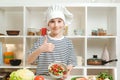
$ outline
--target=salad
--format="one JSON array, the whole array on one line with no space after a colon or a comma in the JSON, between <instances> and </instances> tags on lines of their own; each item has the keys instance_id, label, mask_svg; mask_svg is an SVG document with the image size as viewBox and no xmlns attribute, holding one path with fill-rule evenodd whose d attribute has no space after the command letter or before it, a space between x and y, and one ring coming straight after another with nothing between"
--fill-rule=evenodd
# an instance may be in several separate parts
<instances>
[{"instance_id":1,"label":"salad","mask_svg":"<svg viewBox=\"0 0 120 80\"><path fill-rule=\"evenodd\" d=\"M113 80L113 77L109 74L106 72L99 72L101 73L97 76L97 80Z\"/></svg>"},{"instance_id":2,"label":"salad","mask_svg":"<svg viewBox=\"0 0 120 80\"><path fill-rule=\"evenodd\" d=\"M50 65L49 68L49 73L57 77L61 77L67 73L67 68L64 68L66 67L60 64L52 64L54 65Z\"/></svg>"}]
</instances>

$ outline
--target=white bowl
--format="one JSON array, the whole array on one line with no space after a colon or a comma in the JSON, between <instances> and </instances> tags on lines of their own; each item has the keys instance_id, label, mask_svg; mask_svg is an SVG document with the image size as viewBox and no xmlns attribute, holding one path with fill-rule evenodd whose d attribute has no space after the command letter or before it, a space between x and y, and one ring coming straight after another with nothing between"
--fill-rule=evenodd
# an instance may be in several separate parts
<instances>
[{"instance_id":1,"label":"white bowl","mask_svg":"<svg viewBox=\"0 0 120 80\"><path fill-rule=\"evenodd\" d=\"M48 66L48 70L51 77L56 78L62 78L65 72L66 74L68 70L67 68L67 65L63 63L57 62L53 63L52 63ZM57 71L62 73L57 73L56 75L54 74L55 70L56 68L56 72ZM64 70L60 71L61 69L59 68L58 70L59 65L61 67L63 67L61 68ZM57 65L58 67L54 67L54 71L53 69L53 65L54 66ZM57 76L57 74L58 74L58 75Z\"/></svg>"}]
</instances>

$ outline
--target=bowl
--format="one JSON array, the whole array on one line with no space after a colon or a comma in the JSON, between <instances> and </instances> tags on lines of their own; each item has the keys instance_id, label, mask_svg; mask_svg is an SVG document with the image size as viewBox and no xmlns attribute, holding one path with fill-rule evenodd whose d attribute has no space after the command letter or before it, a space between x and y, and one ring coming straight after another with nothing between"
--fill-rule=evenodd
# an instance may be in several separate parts
<instances>
[{"instance_id":1,"label":"bowl","mask_svg":"<svg viewBox=\"0 0 120 80\"><path fill-rule=\"evenodd\" d=\"M5 34L0 33L0 36L3 36Z\"/></svg>"},{"instance_id":2,"label":"bowl","mask_svg":"<svg viewBox=\"0 0 120 80\"><path fill-rule=\"evenodd\" d=\"M62 78L64 74L65 75L67 73L68 69L67 70L67 65L63 63L57 62L53 63L51 63L48 67L48 69L49 73L52 78Z\"/></svg>"},{"instance_id":3,"label":"bowl","mask_svg":"<svg viewBox=\"0 0 120 80\"><path fill-rule=\"evenodd\" d=\"M21 59L11 59L10 62L11 65L14 66L19 66L21 63Z\"/></svg>"},{"instance_id":4,"label":"bowl","mask_svg":"<svg viewBox=\"0 0 120 80\"><path fill-rule=\"evenodd\" d=\"M8 30L6 31L8 35L19 35L19 32L21 31L17 30Z\"/></svg>"}]
</instances>

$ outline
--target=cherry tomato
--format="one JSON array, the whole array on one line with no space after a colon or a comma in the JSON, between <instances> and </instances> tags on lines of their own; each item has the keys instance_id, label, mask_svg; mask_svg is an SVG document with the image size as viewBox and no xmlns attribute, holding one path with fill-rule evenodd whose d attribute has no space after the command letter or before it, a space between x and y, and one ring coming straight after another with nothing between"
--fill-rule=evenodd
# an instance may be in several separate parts
<instances>
[{"instance_id":1,"label":"cherry tomato","mask_svg":"<svg viewBox=\"0 0 120 80\"><path fill-rule=\"evenodd\" d=\"M39 75L35 77L34 80L45 80L43 76Z\"/></svg>"}]
</instances>

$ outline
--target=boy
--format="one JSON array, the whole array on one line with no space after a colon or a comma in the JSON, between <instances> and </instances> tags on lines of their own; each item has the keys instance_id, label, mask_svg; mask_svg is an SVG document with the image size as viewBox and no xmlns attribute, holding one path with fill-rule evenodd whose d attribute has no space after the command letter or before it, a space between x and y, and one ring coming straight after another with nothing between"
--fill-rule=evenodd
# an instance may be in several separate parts
<instances>
[{"instance_id":1,"label":"boy","mask_svg":"<svg viewBox=\"0 0 120 80\"><path fill-rule=\"evenodd\" d=\"M28 57L28 63L32 63L33 62L37 59L38 60L37 73L38 74L43 74L48 73L48 68L49 64L55 62L55 61L59 61L66 64L68 66L68 70L69 70L67 74L63 76L65 77L62 78L66 78L69 74L73 67L77 65L76 58L74 51L74 49L72 43L68 38L64 37L63 32L64 34L64 29L67 23L67 25L72 22L71 21L73 17L73 15L64 7L60 5L54 5L50 7L49 7L46 12L45 16L46 22L48 26L48 30L50 31L48 35L40 37L37 42L35 42L33 47L30 51L31 54Z\"/></svg>"}]
</instances>

